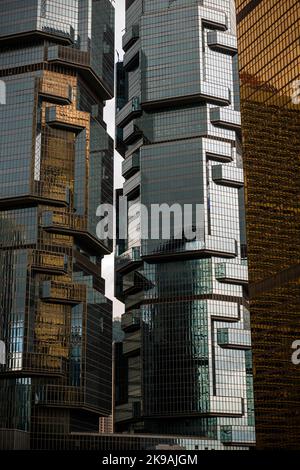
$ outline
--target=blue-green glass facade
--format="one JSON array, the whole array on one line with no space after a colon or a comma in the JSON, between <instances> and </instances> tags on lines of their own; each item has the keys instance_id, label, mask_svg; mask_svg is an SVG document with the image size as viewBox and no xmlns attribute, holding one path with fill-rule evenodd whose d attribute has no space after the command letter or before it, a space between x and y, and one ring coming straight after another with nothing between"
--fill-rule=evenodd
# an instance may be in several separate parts
<instances>
[{"instance_id":1,"label":"blue-green glass facade","mask_svg":"<svg viewBox=\"0 0 300 470\"><path fill-rule=\"evenodd\" d=\"M68 433L79 431L97 432L99 428L99 417L111 414L111 348L112 304L105 296L105 284L101 272L101 260L112 251L112 243L99 240L96 235L96 209L102 203L113 203L113 143L106 131L103 115L104 101L112 98L114 87L114 8L109 0L48 0L12 1L0 0L0 79L6 90L6 102L0 106L0 337L6 348L6 363L0 366L0 429L28 433L31 448L62 447Z\"/></svg>"},{"instance_id":2,"label":"blue-green glass facade","mask_svg":"<svg viewBox=\"0 0 300 470\"><path fill-rule=\"evenodd\" d=\"M240 132L240 116L235 6L233 0L187 0L167 1L133 0L126 4L126 30L123 38L124 58L117 68L120 83L117 100L117 149L123 156L123 194L128 199L127 229L120 230L116 266L117 297L126 304L122 324L125 335L120 362L126 363L127 390L121 394L116 403L116 430L123 431L195 436L217 441L220 447L248 448L255 445L254 408L252 382L251 343L248 292L247 250L245 233L243 168ZM179 205L183 211L185 204L200 205L203 233L195 240L161 236L150 239L145 236L145 226L155 223L149 215L153 204ZM145 205L149 216L144 216L142 210ZM190 223L195 224L194 212Z\"/></svg>"}]
</instances>

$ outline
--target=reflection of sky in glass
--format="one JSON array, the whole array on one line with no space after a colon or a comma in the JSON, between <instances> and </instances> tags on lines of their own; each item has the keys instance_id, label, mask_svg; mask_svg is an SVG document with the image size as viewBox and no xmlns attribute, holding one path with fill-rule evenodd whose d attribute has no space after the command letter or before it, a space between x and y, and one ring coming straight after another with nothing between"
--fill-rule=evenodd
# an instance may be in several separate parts
<instances>
[{"instance_id":1,"label":"reflection of sky in glass","mask_svg":"<svg viewBox=\"0 0 300 470\"><path fill-rule=\"evenodd\" d=\"M104 257L102 264L103 276L106 280L106 295L113 300L113 310L114 316L120 316L124 311L124 305L115 298L114 297L114 252L112 255ZM114 3L115 11L115 45L116 55L115 60L121 60L123 56L122 45L122 35L124 34L125 22L125 0L118 0ZM104 117L105 121L107 122L109 134L114 137L115 129L114 130L115 122L115 99L108 101L105 108ZM114 185L116 189L122 187L124 180L121 173L121 164L123 159L115 150L114 163Z\"/></svg>"}]
</instances>

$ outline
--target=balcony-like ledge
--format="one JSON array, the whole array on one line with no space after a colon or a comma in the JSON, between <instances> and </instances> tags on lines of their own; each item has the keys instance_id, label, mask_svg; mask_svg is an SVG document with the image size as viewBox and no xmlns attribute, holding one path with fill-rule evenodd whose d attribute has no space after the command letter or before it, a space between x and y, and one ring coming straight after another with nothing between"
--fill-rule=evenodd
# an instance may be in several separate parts
<instances>
[{"instance_id":1,"label":"balcony-like ledge","mask_svg":"<svg viewBox=\"0 0 300 470\"><path fill-rule=\"evenodd\" d=\"M54 273L60 274L64 274L68 272L69 259L67 255L50 252L44 251L33 251L31 259L31 264L32 268L36 271Z\"/></svg>"},{"instance_id":2,"label":"balcony-like ledge","mask_svg":"<svg viewBox=\"0 0 300 470\"><path fill-rule=\"evenodd\" d=\"M235 131L241 129L241 116L240 112L234 110L229 108L223 108L218 107L210 109L210 119L212 123L216 126L225 128L231 130Z\"/></svg>"},{"instance_id":3,"label":"balcony-like ledge","mask_svg":"<svg viewBox=\"0 0 300 470\"><path fill-rule=\"evenodd\" d=\"M117 113L116 118L116 126L120 127L124 127L130 120L140 115L141 115L142 111L140 104L140 99L138 96L133 98Z\"/></svg>"},{"instance_id":4,"label":"balcony-like ledge","mask_svg":"<svg viewBox=\"0 0 300 470\"><path fill-rule=\"evenodd\" d=\"M217 330L217 341L219 346L226 349L230 349L247 350L251 349L251 335L250 331L246 330L237 329L231 328L222 328Z\"/></svg>"},{"instance_id":5,"label":"balcony-like ledge","mask_svg":"<svg viewBox=\"0 0 300 470\"><path fill-rule=\"evenodd\" d=\"M220 142L207 138L203 138L203 146L206 154L206 158L209 160L216 161L224 163L228 163L233 161L233 152L231 144L224 142Z\"/></svg>"},{"instance_id":6,"label":"balcony-like ledge","mask_svg":"<svg viewBox=\"0 0 300 470\"><path fill-rule=\"evenodd\" d=\"M87 113L82 112L78 111L76 113L72 113L68 114L68 111L65 110L65 107L56 106L46 107L46 115L45 119L47 124L53 127L64 129L69 131L77 133L81 132L84 128L88 126L88 117Z\"/></svg>"},{"instance_id":7,"label":"balcony-like ledge","mask_svg":"<svg viewBox=\"0 0 300 470\"><path fill-rule=\"evenodd\" d=\"M138 66L141 45L140 40L137 40L131 48L125 53L123 61L123 66L126 71L129 71L136 67L137 64Z\"/></svg>"},{"instance_id":8,"label":"balcony-like ledge","mask_svg":"<svg viewBox=\"0 0 300 470\"><path fill-rule=\"evenodd\" d=\"M237 52L237 41L236 37L227 33L225 33L218 31L210 31L212 32L208 32L207 36L208 46L213 50L224 53L228 53L234 56Z\"/></svg>"},{"instance_id":9,"label":"balcony-like ledge","mask_svg":"<svg viewBox=\"0 0 300 470\"><path fill-rule=\"evenodd\" d=\"M244 186L244 180L243 169L225 165L216 165L212 167L212 178L215 183L221 185L239 188Z\"/></svg>"},{"instance_id":10,"label":"balcony-like ledge","mask_svg":"<svg viewBox=\"0 0 300 470\"><path fill-rule=\"evenodd\" d=\"M228 397L214 396L210 398L210 410L209 414L216 416L242 416L244 412L244 406L243 399L239 397Z\"/></svg>"},{"instance_id":11,"label":"balcony-like ledge","mask_svg":"<svg viewBox=\"0 0 300 470\"><path fill-rule=\"evenodd\" d=\"M136 120L132 120L123 130L123 140L126 145L132 144L133 143L139 138L142 136L142 132L140 128L138 127L137 122Z\"/></svg>"},{"instance_id":12,"label":"balcony-like ledge","mask_svg":"<svg viewBox=\"0 0 300 470\"><path fill-rule=\"evenodd\" d=\"M52 232L64 234L71 236L79 240L79 242L91 249L96 251L104 255L110 254L112 250L109 244L97 238L89 231L86 217L77 215L71 212L61 211L43 211L41 218L41 225L43 229Z\"/></svg>"},{"instance_id":13,"label":"balcony-like ledge","mask_svg":"<svg viewBox=\"0 0 300 470\"><path fill-rule=\"evenodd\" d=\"M119 273L125 274L133 270L142 265L142 260L140 254L140 247L134 247L120 255L116 257L115 270Z\"/></svg>"},{"instance_id":14,"label":"balcony-like ledge","mask_svg":"<svg viewBox=\"0 0 300 470\"><path fill-rule=\"evenodd\" d=\"M232 263L218 263L215 268L215 274L216 278L219 282L232 284L243 285L248 285L248 266L246 265Z\"/></svg>"},{"instance_id":15,"label":"balcony-like ledge","mask_svg":"<svg viewBox=\"0 0 300 470\"><path fill-rule=\"evenodd\" d=\"M122 48L126 53L139 38L139 25L137 24L133 24L135 25L130 26L123 36L122 39Z\"/></svg>"},{"instance_id":16,"label":"balcony-like ledge","mask_svg":"<svg viewBox=\"0 0 300 470\"><path fill-rule=\"evenodd\" d=\"M212 28L220 30L225 31L228 29L228 20L227 15L223 12L214 10L199 6L199 15L202 22L203 23L208 26Z\"/></svg>"},{"instance_id":17,"label":"balcony-like ledge","mask_svg":"<svg viewBox=\"0 0 300 470\"><path fill-rule=\"evenodd\" d=\"M138 173L133 175L130 179L126 180L123 186L123 192L124 196L126 196L128 200L132 200L133 199L139 194L140 190L141 180L141 176L140 172Z\"/></svg>"},{"instance_id":18,"label":"balcony-like ledge","mask_svg":"<svg viewBox=\"0 0 300 470\"><path fill-rule=\"evenodd\" d=\"M194 259L212 256L229 258L233 258L237 256L237 244L236 240L232 239L208 236L205 241L170 240L160 244L155 250L142 253L142 258L149 263L155 263L168 261L172 261L175 259Z\"/></svg>"},{"instance_id":19,"label":"balcony-like ledge","mask_svg":"<svg viewBox=\"0 0 300 470\"><path fill-rule=\"evenodd\" d=\"M53 303L72 304L78 304L86 301L86 286L84 285L64 282L64 283L53 281L43 281L41 284L40 298L46 301Z\"/></svg>"},{"instance_id":20,"label":"balcony-like ledge","mask_svg":"<svg viewBox=\"0 0 300 470\"><path fill-rule=\"evenodd\" d=\"M47 102L51 102L61 104L67 104L65 105L71 104L72 100L72 89L71 85L65 84L61 84L56 81L50 77L43 77L39 79L39 95L43 97Z\"/></svg>"},{"instance_id":21,"label":"balcony-like ledge","mask_svg":"<svg viewBox=\"0 0 300 470\"><path fill-rule=\"evenodd\" d=\"M140 326L141 317L141 313L140 309L135 309L128 312L126 312L122 315L121 320L121 326L123 331L132 331L139 328Z\"/></svg>"},{"instance_id":22,"label":"balcony-like ledge","mask_svg":"<svg viewBox=\"0 0 300 470\"><path fill-rule=\"evenodd\" d=\"M122 164L122 176L127 179L134 175L134 174L140 170L140 156L139 152L136 152L130 156L123 161Z\"/></svg>"},{"instance_id":23,"label":"balcony-like ledge","mask_svg":"<svg viewBox=\"0 0 300 470\"><path fill-rule=\"evenodd\" d=\"M223 444L226 445L250 446L255 446L256 442L255 431L255 427L243 426L239 425L235 426L231 425L221 426L220 431L220 439Z\"/></svg>"},{"instance_id":24,"label":"balcony-like ledge","mask_svg":"<svg viewBox=\"0 0 300 470\"><path fill-rule=\"evenodd\" d=\"M138 330L127 334L125 339L123 342L123 354L127 356L129 356L138 355L140 351L141 345L141 331L140 329Z\"/></svg>"},{"instance_id":25,"label":"balcony-like ledge","mask_svg":"<svg viewBox=\"0 0 300 470\"><path fill-rule=\"evenodd\" d=\"M146 110L149 109L155 109L159 108L168 107L171 105L181 105L199 102L200 103L207 102L216 105L222 106L226 106L230 105L231 101L231 93L229 88L221 85L208 82L204 82L199 74L198 92L197 93L182 95L178 95L166 98L158 99L154 100L147 98L143 100L142 104L142 108Z\"/></svg>"}]
</instances>

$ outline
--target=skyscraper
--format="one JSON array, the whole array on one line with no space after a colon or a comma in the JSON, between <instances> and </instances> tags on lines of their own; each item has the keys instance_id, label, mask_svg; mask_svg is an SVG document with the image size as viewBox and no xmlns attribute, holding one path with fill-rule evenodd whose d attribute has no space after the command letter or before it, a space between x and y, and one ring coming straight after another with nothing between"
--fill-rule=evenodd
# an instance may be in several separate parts
<instances>
[{"instance_id":1,"label":"skyscraper","mask_svg":"<svg viewBox=\"0 0 300 470\"><path fill-rule=\"evenodd\" d=\"M117 148L124 158L123 167L123 196L127 196L128 212L123 214L124 201L119 204L120 217L117 228L119 237L116 264L116 293L127 309L122 317L122 327L126 334L122 354L117 354L123 366L121 377L128 387L118 397L116 409L116 429L120 431L198 436L218 441L220 445L247 448L255 443L250 326L248 303L248 277L246 248L239 92L235 5L233 0L127 0L126 5L126 31L123 37L124 61L117 66L118 82L116 133ZM185 204L202 207L203 235L193 242L188 237L161 236L150 239L145 236L145 225L154 221L143 216L142 206L150 212L154 204L172 206L175 202L183 210ZM190 228L194 227L196 215L193 209Z\"/></svg>"},{"instance_id":2,"label":"skyscraper","mask_svg":"<svg viewBox=\"0 0 300 470\"><path fill-rule=\"evenodd\" d=\"M255 404L257 441L258 448L273 448L298 449L300 440L300 366L292 362L293 343L300 340L299 302L300 296L300 194L299 190L300 124L300 81L299 68L300 47L299 38L300 22L299 1L262 0L258 1L237 0L238 43L241 85L241 100L243 143L243 153L246 187L246 209L251 307Z\"/></svg>"},{"instance_id":3,"label":"skyscraper","mask_svg":"<svg viewBox=\"0 0 300 470\"><path fill-rule=\"evenodd\" d=\"M111 414L111 343L112 313L111 303L105 296L105 287L101 272L101 259L112 250L111 242L100 241L96 235L96 210L100 203L112 203L113 143L106 131L103 115L105 100L112 98L114 85L114 9L109 0L8 0L0 0L0 76L2 88L6 90L6 104L0 104L0 265L1 273L0 296L0 338L6 347L6 364L0 366L0 426L3 436L16 441L30 439L32 448L55 447L55 439L62 439L72 431L99 431L99 417Z\"/></svg>"}]
</instances>

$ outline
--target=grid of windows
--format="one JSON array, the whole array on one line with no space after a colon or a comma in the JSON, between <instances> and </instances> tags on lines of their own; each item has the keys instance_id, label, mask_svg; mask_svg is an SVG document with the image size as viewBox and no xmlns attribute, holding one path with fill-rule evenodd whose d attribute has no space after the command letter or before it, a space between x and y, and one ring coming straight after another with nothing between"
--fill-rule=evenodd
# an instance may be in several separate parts
<instances>
[{"instance_id":1,"label":"grid of windows","mask_svg":"<svg viewBox=\"0 0 300 470\"><path fill-rule=\"evenodd\" d=\"M129 196L128 225L129 245L118 243L119 252L126 250L117 260L117 294L125 303L126 310L122 322L125 338L120 363L127 364L127 376L121 375L122 385L127 379L127 389L116 409L116 429L122 431L174 434L200 436L247 447L255 444L252 380L246 262L241 144L239 136L239 96L234 4L232 0L209 1L176 0L136 1L127 6L124 63L117 66L124 83L117 106L118 148L125 158L125 175L124 194ZM184 204L199 204L203 209L201 221L204 227L202 236L195 241L174 238L175 232L165 239L160 235L154 239L144 239L144 231L146 224L150 235L152 220L133 208L139 201L146 206L150 215L152 204L178 204L183 210ZM134 168L130 167L134 155L139 155L139 164ZM217 44L211 44L211 35L217 36ZM134 108L135 96L141 105ZM192 225L197 220L193 212ZM218 172L228 176L217 177Z\"/></svg>"},{"instance_id":2,"label":"grid of windows","mask_svg":"<svg viewBox=\"0 0 300 470\"><path fill-rule=\"evenodd\" d=\"M292 343L300 337L299 320L299 268L300 256L299 233L299 207L300 105L291 97L297 91L293 84L299 77L299 61L300 53L299 38L300 18L298 1L263 0L259 1L237 0L238 40L241 89L241 102L243 141L243 153L246 181L246 209L252 324L255 405L258 449L298 449L300 436L300 381L298 367L291 362Z\"/></svg>"},{"instance_id":3,"label":"grid of windows","mask_svg":"<svg viewBox=\"0 0 300 470\"><path fill-rule=\"evenodd\" d=\"M113 83L113 7L109 1L81 2L77 0L29 1L26 10L23 2L2 0L0 13L1 33L0 51L1 77L6 83L6 106L0 106L0 317L0 338L6 343L6 363L0 367L0 428L8 430L7 434L29 432L31 448L53 448L60 439L60 447L66 446L67 434L73 431L96 432L99 428L99 415L111 415L111 364L112 304L105 296L105 283L101 276L101 260L113 247L101 243L96 237L96 208L102 203L112 203L112 170L113 148L103 120L104 97L112 96ZM82 53L90 55L87 62L97 75L89 79L82 71ZM56 44L57 36L65 36L64 46ZM13 41L16 34L25 34L22 41ZM52 37L49 43L37 30ZM58 64L63 54L66 62Z\"/></svg>"}]
</instances>

